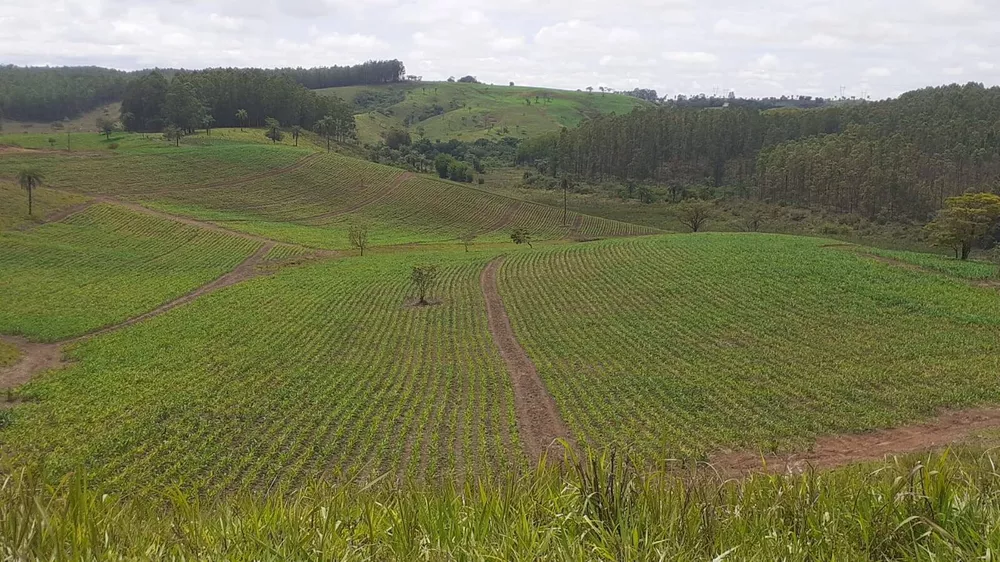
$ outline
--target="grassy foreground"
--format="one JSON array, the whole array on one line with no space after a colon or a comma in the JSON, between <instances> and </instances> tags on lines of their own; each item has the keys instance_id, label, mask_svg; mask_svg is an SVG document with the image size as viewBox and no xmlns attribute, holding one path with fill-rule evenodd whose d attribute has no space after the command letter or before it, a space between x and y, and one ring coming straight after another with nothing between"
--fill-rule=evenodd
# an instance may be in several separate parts
<instances>
[{"instance_id":1,"label":"grassy foreground","mask_svg":"<svg viewBox=\"0 0 1000 562\"><path fill-rule=\"evenodd\" d=\"M45 487L23 473L8 478L0 489L0 556L6 559L99 560L139 559L260 560L886 560L990 560L1000 544L1000 477L995 466L995 453L967 451L898 460L828 473L808 473L794 477L762 476L724 480L704 470L684 476L639 475L614 456L593 459L563 473L544 469L498 484L430 489L406 486L398 488L380 480L369 484L316 484L292 495L241 495L210 506L176 492L166 492L162 504L133 503L92 490L82 478L70 477L57 487Z\"/></svg>"}]
</instances>

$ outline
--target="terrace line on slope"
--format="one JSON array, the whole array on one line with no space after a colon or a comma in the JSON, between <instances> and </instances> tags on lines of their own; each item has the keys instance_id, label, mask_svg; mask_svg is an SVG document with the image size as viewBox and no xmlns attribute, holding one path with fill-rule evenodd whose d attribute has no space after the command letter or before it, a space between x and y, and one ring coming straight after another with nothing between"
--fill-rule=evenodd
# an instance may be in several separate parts
<instances>
[{"instance_id":1,"label":"terrace line on slope","mask_svg":"<svg viewBox=\"0 0 1000 562\"><path fill-rule=\"evenodd\" d=\"M534 364L516 338L504 305L498 290L497 273L503 262L503 256L490 261L481 276L481 285L486 303L489 329L511 378L514 393L519 432L527 457L535 463L551 452L557 456L562 448L557 440L563 440L576 450L576 444L568 428L560 416L557 405L538 374Z\"/></svg>"}]
</instances>

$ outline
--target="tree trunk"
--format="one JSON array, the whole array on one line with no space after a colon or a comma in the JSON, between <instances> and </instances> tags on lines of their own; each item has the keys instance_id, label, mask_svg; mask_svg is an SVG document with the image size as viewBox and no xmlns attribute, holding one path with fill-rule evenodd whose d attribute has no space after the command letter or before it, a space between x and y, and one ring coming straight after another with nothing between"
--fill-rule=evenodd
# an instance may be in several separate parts
<instances>
[{"instance_id":1,"label":"tree trunk","mask_svg":"<svg viewBox=\"0 0 1000 562\"><path fill-rule=\"evenodd\" d=\"M969 259L971 251L971 243L965 242L962 247L961 256L961 260L965 261Z\"/></svg>"},{"instance_id":2,"label":"tree trunk","mask_svg":"<svg viewBox=\"0 0 1000 562\"><path fill-rule=\"evenodd\" d=\"M33 186L29 183L28 189L27 190L28 194L29 212L29 216L32 216L33 198Z\"/></svg>"}]
</instances>

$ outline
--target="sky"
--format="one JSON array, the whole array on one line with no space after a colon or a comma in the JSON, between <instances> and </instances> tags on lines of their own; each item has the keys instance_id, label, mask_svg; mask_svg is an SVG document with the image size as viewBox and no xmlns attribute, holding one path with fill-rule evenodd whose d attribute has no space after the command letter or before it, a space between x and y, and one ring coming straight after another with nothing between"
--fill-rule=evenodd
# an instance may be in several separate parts
<instances>
[{"instance_id":1,"label":"sky","mask_svg":"<svg viewBox=\"0 0 1000 562\"><path fill-rule=\"evenodd\" d=\"M4 0L0 4L0 63L23 65L97 65L117 68L253 66L258 67L347 65L371 59L401 59L410 73L431 81L472 74L484 82L576 89L602 86L617 89L654 88L662 95L735 92L737 96L806 95L827 97L845 95L881 99L926 86L975 81L995 86L1000 79L1000 10L988 5L998 0L602 0Z\"/></svg>"}]
</instances>

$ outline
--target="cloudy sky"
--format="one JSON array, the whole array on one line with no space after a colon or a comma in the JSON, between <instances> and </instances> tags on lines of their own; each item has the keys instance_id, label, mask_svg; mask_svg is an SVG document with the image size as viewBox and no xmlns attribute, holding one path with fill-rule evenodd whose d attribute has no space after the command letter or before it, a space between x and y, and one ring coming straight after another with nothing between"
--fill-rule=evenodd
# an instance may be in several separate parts
<instances>
[{"instance_id":1,"label":"cloudy sky","mask_svg":"<svg viewBox=\"0 0 1000 562\"><path fill-rule=\"evenodd\" d=\"M119 68L235 66L319 66L354 63L373 58L400 58L410 72L430 80L472 74L487 82L578 88L605 86L620 89L651 87L666 95L735 91L740 96L795 94L831 96L846 88L847 95L883 98L922 86L974 81L997 85L1000 72L1000 11L991 6L995 0L645 0L3 0L0 4L0 63L41 65L92 64Z\"/></svg>"}]
</instances>

